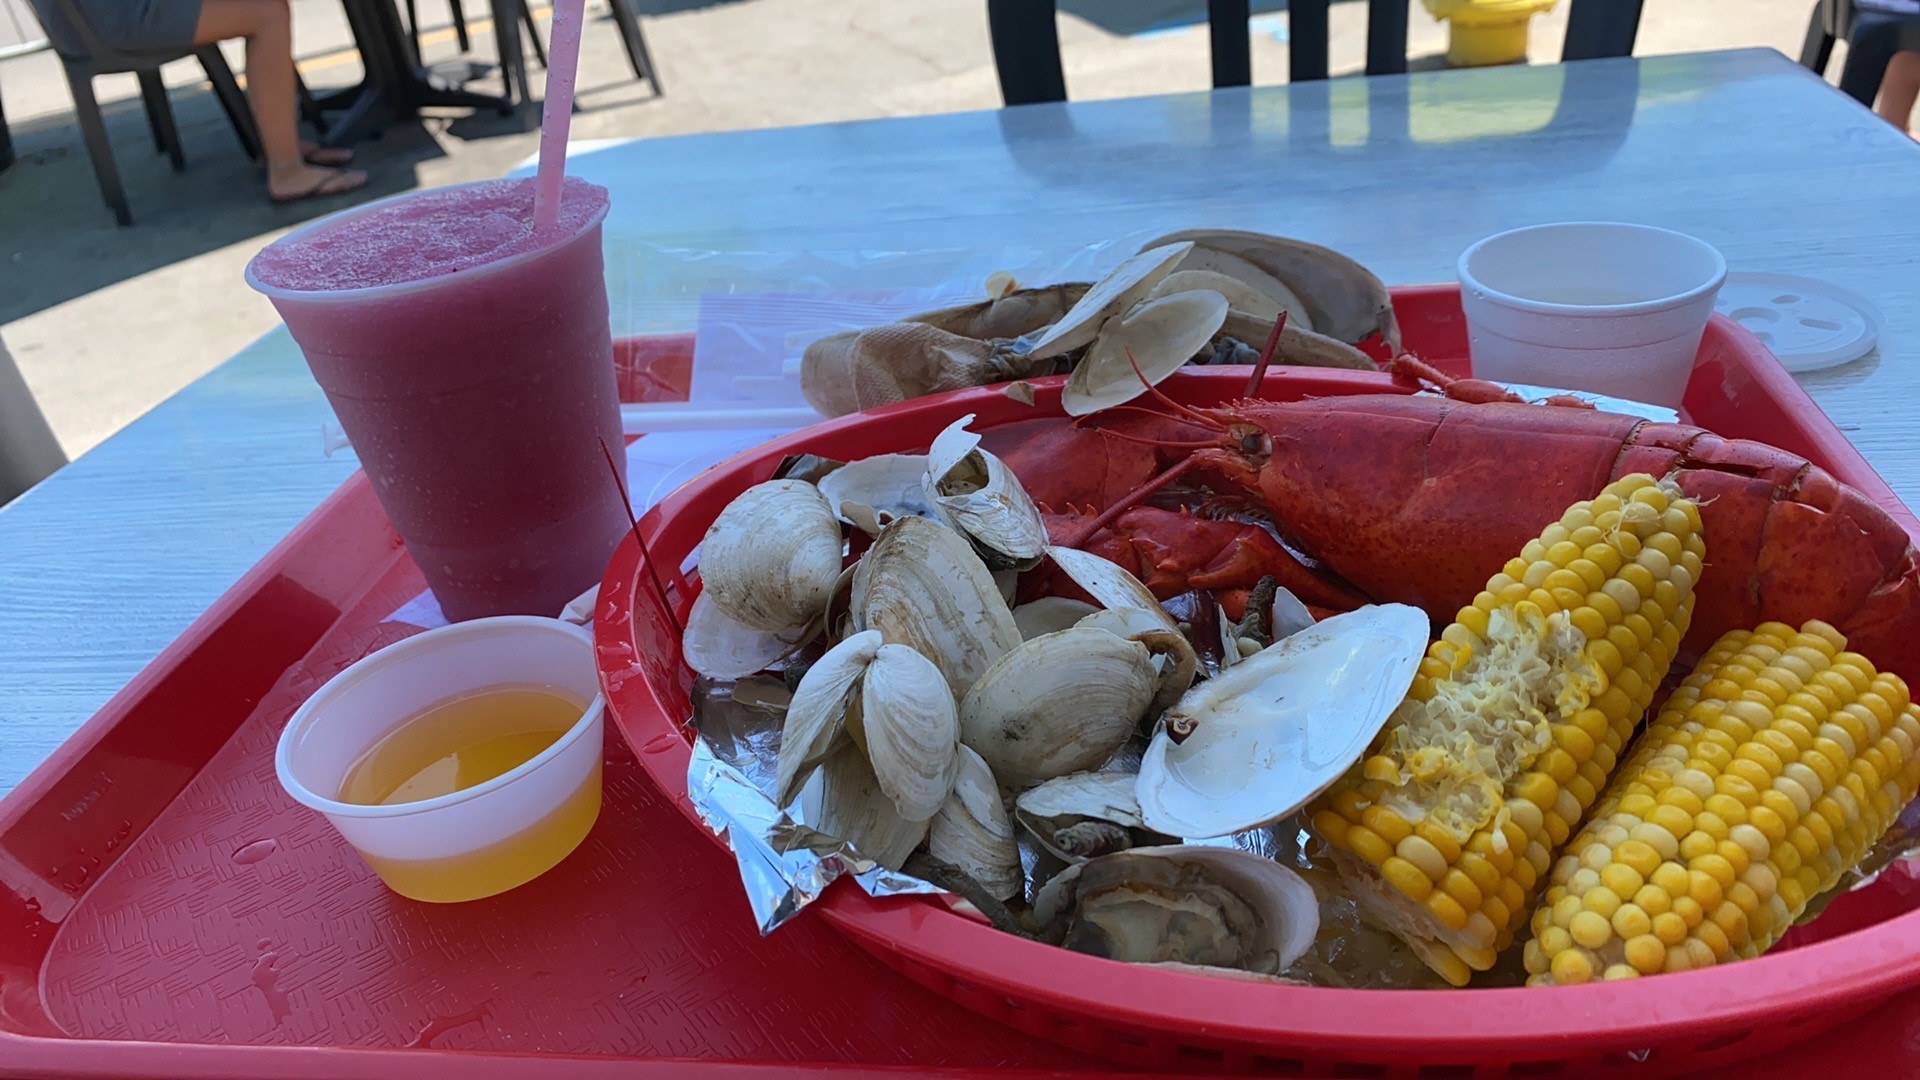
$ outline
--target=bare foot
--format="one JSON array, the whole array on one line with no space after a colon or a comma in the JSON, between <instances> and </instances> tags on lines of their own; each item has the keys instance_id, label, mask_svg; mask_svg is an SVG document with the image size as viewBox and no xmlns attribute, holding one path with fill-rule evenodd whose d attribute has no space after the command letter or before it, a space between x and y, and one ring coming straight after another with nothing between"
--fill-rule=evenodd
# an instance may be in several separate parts
<instances>
[{"instance_id":1,"label":"bare foot","mask_svg":"<svg viewBox=\"0 0 1920 1080\"><path fill-rule=\"evenodd\" d=\"M299 145L303 159L310 165L329 167L341 167L351 164L354 158L353 150L342 147L330 147L303 140Z\"/></svg>"},{"instance_id":2,"label":"bare foot","mask_svg":"<svg viewBox=\"0 0 1920 1080\"><path fill-rule=\"evenodd\" d=\"M327 197L346 193L364 186L369 179L365 170L328 168L295 162L290 164L272 166L268 173L268 185L270 197L275 203L286 203L311 198Z\"/></svg>"}]
</instances>

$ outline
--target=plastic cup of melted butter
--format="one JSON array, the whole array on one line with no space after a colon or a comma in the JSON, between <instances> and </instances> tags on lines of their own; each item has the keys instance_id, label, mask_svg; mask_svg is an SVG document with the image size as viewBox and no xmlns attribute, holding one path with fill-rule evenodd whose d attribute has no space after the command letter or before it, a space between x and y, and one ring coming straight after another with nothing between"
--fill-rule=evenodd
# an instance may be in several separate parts
<instances>
[{"instance_id":1,"label":"plastic cup of melted butter","mask_svg":"<svg viewBox=\"0 0 1920 1080\"><path fill-rule=\"evenodd\" d=\"M603 708L589 631L569 623L531 616L502 616L459 623L420 634L370 654L335 676L301 706L283 730L275 757L278 780L292 799L321 813L392 890L414 900L452 903L492 896L526 883L559 863L583 841L600 812Z\"/></svg>"}]
</instances>

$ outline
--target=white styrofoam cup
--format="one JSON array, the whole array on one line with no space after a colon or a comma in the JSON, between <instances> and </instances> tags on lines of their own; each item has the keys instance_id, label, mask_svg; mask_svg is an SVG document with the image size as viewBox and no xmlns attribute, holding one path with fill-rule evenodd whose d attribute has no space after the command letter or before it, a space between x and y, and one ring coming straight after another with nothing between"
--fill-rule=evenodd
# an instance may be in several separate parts
<instances>
[{"instance_id":1,"label":"white styrofoam cup","mask_svg":"<svg viewBox=\"0 0 1920 1080\"><path fill-rule=\"evenodd\" d=\"M1475 377L1588 391L1678 408L1717 293L1726 276L1725 259L1710 245L1681 233L1645 225L1598 222L1568 222L1515 229L1480 240L1460 256L1458 267Z\"/></svg>"},{"instance_id":2,"label":"white styrofoam cup","mask_svg":"<svg viewBox=\"0 0 1920 1080\"><path fill-rule=\"evenodd\" d=\"M600 692L591 635L585 628L551 618L502 616L467 621L430 630L376 651L334 676L297 710L280 735L275 761L278 780L292 799L322 814L376 868L429 864L484 851L507 842L582 797L583 785L592 784L593 805L597 808L605 705ZM492 688L547 686L587 703L580 718L558 740L528 761L484 783L435 798L391 805L357 805L336 799L350 768L379 740L403 722L448 699ZM543 865L518 881L497 883L462 899L502 891L537 875ZM576 836L550 859L556 863L580 839ZM416 895L383 872L382 877L404 894Z\"/></svg>"}]
</instances>

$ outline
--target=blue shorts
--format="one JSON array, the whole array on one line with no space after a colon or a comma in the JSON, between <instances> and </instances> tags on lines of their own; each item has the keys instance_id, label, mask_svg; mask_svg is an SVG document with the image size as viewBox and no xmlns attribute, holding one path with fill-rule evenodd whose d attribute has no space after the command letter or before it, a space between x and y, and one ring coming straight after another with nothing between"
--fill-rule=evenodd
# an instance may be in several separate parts
<instances>
[{"instance_id":1,"label":"blue shorts","mask_svg":"<svg viewBox=\"0 0 1920 1080\"><path fill-rule=\"evenodd\" d=\"M191 46L199 19L202 0L72 0L95 34L107 47L125 51L145 51ZM61 7L52 0L33 0L34 9L57 52L70 57L86 57L89 52L84 39L65 17Z\"/></svg>"}]
</instances>

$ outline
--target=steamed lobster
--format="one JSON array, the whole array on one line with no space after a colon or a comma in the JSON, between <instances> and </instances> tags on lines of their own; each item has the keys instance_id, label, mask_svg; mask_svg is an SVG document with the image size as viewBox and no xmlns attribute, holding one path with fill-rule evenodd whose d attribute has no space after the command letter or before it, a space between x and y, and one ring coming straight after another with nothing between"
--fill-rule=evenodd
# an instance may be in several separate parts
<instances>
[{"instance_id":1,"label":"steamed lobster","mask_svg":"<svg viewBox=\"0 0 1920 1080\"><path fill-rule=\"evenodd\" d=\"M1243 589L1272 574L1310 603L1344 609L1369 600L1411 602L1445 623L1547 522L1624 474L1670 476L1700 504L1709 551L1686 649L1695 653L1729 629L1775 620L1796 625L1815 617L1835 625L1856 649L1911 681L1920 675L1920 573L1912 540L1879 506L1802 457L1756 442L1723 438L1703 429L1598 411L1497 400L1505 392L1463 379L1444 396L1379 394L1285 402L1245 399L1210 408L1130 409L1099 417L1097 426L1013 425L989 440L1051 517L1055 540L1098 551L1132 570L1163 598L1194 588ZM1197 514L1140 505L1143 495L1174 481L1205 492ZM1220 505L1239 507L1238 521L1200 521Z\"/></svg>"}]
</instances>

